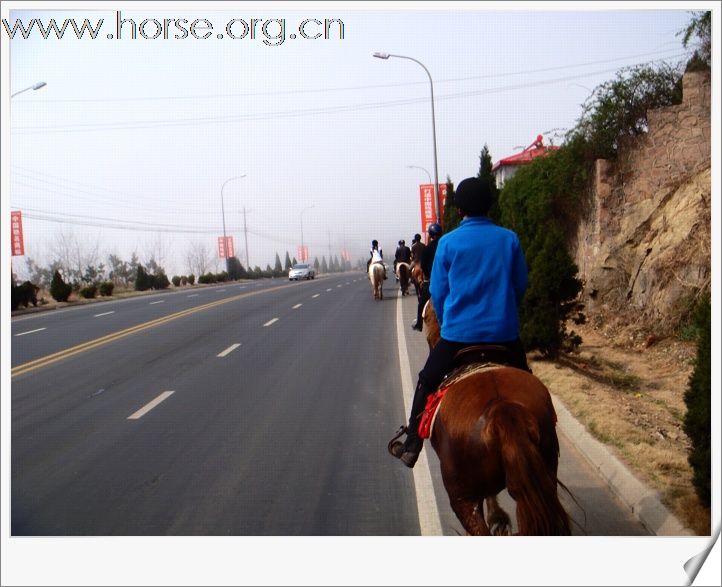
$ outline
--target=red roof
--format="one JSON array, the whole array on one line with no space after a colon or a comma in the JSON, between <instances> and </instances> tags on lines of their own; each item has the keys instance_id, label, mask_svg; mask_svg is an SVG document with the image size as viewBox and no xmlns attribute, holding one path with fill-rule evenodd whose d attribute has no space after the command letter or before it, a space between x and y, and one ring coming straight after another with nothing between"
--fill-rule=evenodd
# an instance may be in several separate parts
<instances>
[{"instance_id":1,"label":"red roof","mask_svg":"<svg viewBox=\"0 0 722 587\"><path fill-rule=\"evenodd\" d=\"M546 154L550 151L558 150L559 146L544 146L542 140L542 135L538 135L534 142L520 153L502 159L492 166L492 171L496 171L500 166L516 166L528 164L535 158Z\"/></svg>"}]
</instances>

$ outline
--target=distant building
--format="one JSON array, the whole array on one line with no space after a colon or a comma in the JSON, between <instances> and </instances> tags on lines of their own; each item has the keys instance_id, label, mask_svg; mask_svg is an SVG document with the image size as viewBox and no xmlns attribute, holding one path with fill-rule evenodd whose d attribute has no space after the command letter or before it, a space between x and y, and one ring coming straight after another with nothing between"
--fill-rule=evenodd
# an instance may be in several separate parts
<instances>
[{"instance_id":1,"label":"distant building","mask_svg":"<svg viewBox=\"0 0 722 587\"><path fill-rule=\"evenodd\" d=\"M560 148L552 145L548 146L543 145L543 139L542 135L538 135L533 143L522 151L522 152L502 159L493 165L492 170L496 180L497 187L501 188L506 181L516 173L517 169L521 166L529 164L535 158L543 155Z\"/></svg>"}]
</instances>

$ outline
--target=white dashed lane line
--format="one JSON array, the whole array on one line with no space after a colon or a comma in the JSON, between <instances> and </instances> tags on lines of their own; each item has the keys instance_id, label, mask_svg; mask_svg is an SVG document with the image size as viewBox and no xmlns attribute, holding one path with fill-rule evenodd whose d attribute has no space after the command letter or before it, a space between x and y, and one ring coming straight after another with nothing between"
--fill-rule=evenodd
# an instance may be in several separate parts
<instances>
[{"instance_id":1,"label":"white dashed lane line","mask_svg":"<svg viewBox=\"0 0 722 587\"><path fill-rule=\"evenodd\" d=\"M332 291L332 288L329 288L325 290L328 292Z\"/></svg>"},{"instance_id":2,"label":"white dashed lane line","mask_svg":"<svg viewBox=\"0 0 722 587\"><path fill-rule=\"evenodd\" d=\"M300 303L297 304L292 307L292 309L296 309L302 306L302 304Z\"/></svg>"},{"instance_id":3,"label":"white dashed lane line","mask_svg":"<svg viewBox=\"0 0 722 587\"><path fill-rule=\"evenodd\" d=\"M164 303L165 300L160 300L158 301L152 302L148 305L161 304L159 303Z\"/></svg>"},{"instance_id":4,"label":"white dashed lane line","mask_svg":"<svg viewBox=\"0 0 722 587\"><path fill-rule=\"evenodd\" d=\"M127 419L131 420L135 420L140 418L162 402L169 397L175 392L173 391L165 391L153 400L137 411L130 415Z\"/></svg>"},{"instance_id":5,"label":"white dashed lane line","mask_svg":"<svg viewBox=\"0 0 722 587\"><path fill-rule=\"evenodd\" d=\"M33 333L42 331L46 329L47 328L41 328L29 331L28 331L21 333L16 334L15 336L22 336Z\"/></svg>"},{"instance_id":6,"label":"white dashed lane line","mask_svg":"<svg viewBox=\"0 0 722 587\"><path fill-rule=\"evenodd\" d=\"M100 317L108 315L115 313L115 311L111 311L107 312L94 315L93 317Z\"/></svg>"},{"instance_id":7,"label":"white dashed lane line","mask_svg":"<svg viewBox=\"0 0 722 587\"><path fill-rule=\"evenodd\" d=\"M263 325L265 327L269 326L278 321L280 319L278 318L274 318L272 319Z\"/></svg>"},{"instance_id":8,"label":"white dashed lane line","mask_svg":"<svg viewBox=\"0 0 722 587\"><path fill-rule=\"evenodd\" d=\"M242 345L239 343L235 343L217 355L217 357L224 357L226 356L236 349Z\"/></svg>"},{"instance_id":9,"label":"white dashed lane line","mask_svg":"<svg viewBox=\"0 0 722 587\"><path fill-rule=\"evenodd\" d=\"M199 294L193 294L186 296L189 298L194 297L198 297Z\"/></svg>"},{"instance_id":10,"label":"white dashed lane line","mask_svg":"<svg viewBox=\"0 0 722 587\"><path fill-rule=\"evenodd\" d=\"M320 294L314 294L312 297L312 298L316 298L320 296Z\"/></svg>"}]
</instances>

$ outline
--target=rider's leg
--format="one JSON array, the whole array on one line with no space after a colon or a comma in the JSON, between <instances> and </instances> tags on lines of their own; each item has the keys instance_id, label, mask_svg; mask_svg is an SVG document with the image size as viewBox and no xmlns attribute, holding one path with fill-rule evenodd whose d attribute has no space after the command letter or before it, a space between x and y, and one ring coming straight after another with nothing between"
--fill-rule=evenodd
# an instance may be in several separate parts
<instances>
[{"instance_id":1,"label":"rider's leg","mask_svg":"<svg viewBox=\"0 0 722 587\"><path fill-rule=\"evenodd\" d=\"M422 317L423 309L426 303L430 298L429 290L428 286L428 282L424 282L421 287L421 291L417 308L417 316L416 321L413 325L414 330L423 331L423 319Z\"/></svg>"},{"instance_id":2,"label":"rider's leg","mask_svg":"<svg viewBox=\"0 0 722 587\"><path fill-rule=\"evenodd\" d=\"M425 408L427 397L436 390L443 378L451 369L456 352L465 345L441 339L437 345L432 349L423 368L420 373L413 400L408 426L407 437L404 443L396 442L390 446L393 455L399 457L408 467L413 467L423 446L423 439L419 438L418 429L421 416Z\"/></svg>"}]
</instances>

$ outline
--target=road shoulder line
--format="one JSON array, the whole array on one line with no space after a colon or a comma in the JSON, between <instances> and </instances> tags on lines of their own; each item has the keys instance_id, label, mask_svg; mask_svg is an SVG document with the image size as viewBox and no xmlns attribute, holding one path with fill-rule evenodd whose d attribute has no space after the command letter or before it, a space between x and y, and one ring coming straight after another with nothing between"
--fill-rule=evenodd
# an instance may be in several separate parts
<instances>
[{"instance_id":1,"label":"road shoulder line","mask_svg":"<svg viewBox=\"0 0 722 587\"><path fill-rule=\"evenodd\" d=\"M443 536L440 519L427 456L427 451L432 449L428 440L426 449L422 451L413 471L414 484L415 488L421 536ZM399 360L405 416L409 413L414 393L414 388L403 325L402 298L399 294L397 298L396 314L397 337ZM397 465L403 466L402 462Z\"/></svg>"}]
</instances>

